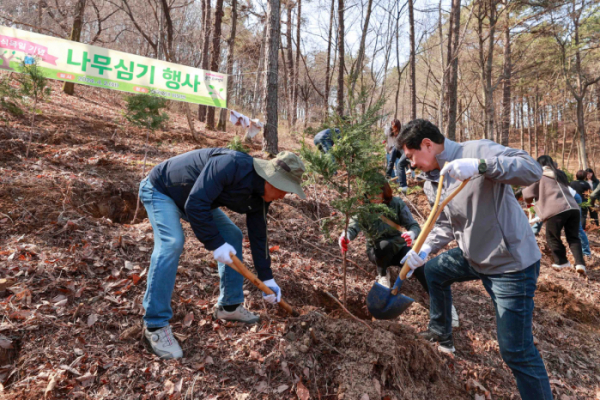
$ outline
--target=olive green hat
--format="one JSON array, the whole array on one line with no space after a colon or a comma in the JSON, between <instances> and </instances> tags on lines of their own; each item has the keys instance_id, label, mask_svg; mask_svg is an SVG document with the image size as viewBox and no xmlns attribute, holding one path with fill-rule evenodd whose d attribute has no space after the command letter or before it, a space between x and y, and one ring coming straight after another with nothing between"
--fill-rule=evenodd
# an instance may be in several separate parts
<instances>
[{"instance_id":1,"label":"olive green hat","mask_svg":"<svg viewBox=\"0 0 600 400\"><path fill-rule=\"evenodd\" d=\"M290 193L294 193L303 199L307 198L301 186L302 176L305 171L305 167L302 161L295 153L284 151L278 154L273 160L265 160L254 158L253 163L255 169L258 174L273 186L278 189Z\"/></svg>"}]
</instances>

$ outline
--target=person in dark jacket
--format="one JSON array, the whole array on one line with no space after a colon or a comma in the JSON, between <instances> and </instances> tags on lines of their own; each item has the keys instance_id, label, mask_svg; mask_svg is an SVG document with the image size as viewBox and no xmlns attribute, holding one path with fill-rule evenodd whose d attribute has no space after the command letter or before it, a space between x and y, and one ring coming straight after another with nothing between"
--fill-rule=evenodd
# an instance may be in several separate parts
<instances>
[{"instance_id":1,"label":"person in dark jacket","mask_svg":"<svg viewBox=\"0 0 600 400\"><path fill-rule=\"evenodd\" d=\"M593 169L589 168L587 169L586 170L587 176L587 180L590 185L592 192L597 190L599 186L600 182L596 177L594 172ZM596 226L600 226L598 213L592 209L589 209L590 218ZM584 227L585 229L585 224Z\"/></svg>"},{"instance_id":2,"label":"person in dark jacket","mask_svg":"<svg viewBox=\"0 0 600 400\"><path fill-rule=\"evenodd\" d=\"M592 188L586 179L587 177L587 172L583 170L579 170L576 174L576 179L570 183L570 187L574 189L577 194L581 197L582 202L586 202L588 199L588 195L592 190ZM588 211L588 207L582 207L581 210L581 225L585 230Z\"/></svg>"},{"instance_id":3,"label":"person in dark jacket","mask_svg":"<svg viewBox=\"0 0 600 400\"><path fill-rule=\"evenodd\" d=\"M315 145L320 151L324 153L328 153L334 145L334 141L333 136L335 131L336 139L340 137L340 131L337 127L334 130L330 129L326 129L321 131L315 135L314 140Z\"/></svg>"},{"instance_id":4,"label":"person in dark jacket","mask_svg":"<svg viewBox=\"0 0 600 400\"><path fill-rule=\"evenodd\" d=\"M183 354L181 348L173 336L169 322L173 313L170 305L179 259L183 249L185 239L180 219L188 220L196 237L213 255L218 264L220 280L220 295L213 314L216 319L238 321L250 324L258 322L259 317L244 308L243 277L227 265L232 263L231 253L242 259L242 232L219 207L225 207L237 213L245 214L252 256L258 276L275 294L270 296L263 293L263 299L274 304L281 300L281 291L273 277L267 235L267 213L270 202L283 198L288 192L306 198L300 185L305 168L298 156L289 152L282 152L270 161L253 158L247 154L222 148L209 148L189 152L169 159L154 167L147 178L141 181L139 195L145 207L154 232L154 246L147 279L147 287L143 302L145 310L144 321L144 336L155 354L162 358L180 358Z\"/></svg>"},{"instance_id":5,"label":"person in dark jacket","mask_svg":"<svg viewBox=\"0 0 600 400\"><path fill-rule=\"evenodd\" d=\"M523 198L529 205L536 199L536 213L546 224L546 234L547 242L552 252L554 260L553 268L558 270L572 266L567 259L566 249L561 240L561 232L564 228L567 241L576 263L576 272L585 275L586 271L581 242L579 237L580 215L579 207L575 199L570 193L568 179L565 173L556 167L551 157L547 155L539 156L537 161L543 167L543 174L541 180L523 189Z\"/></svg>"},{"instance_id":6,"label":"person in dark jacket","mask_svg":"<svg viewBox=\"0 0 600 400\"><path fill-rule=\"evenodd\" d=\"M383 182L381 195L370 201L374 203L384 203L393 213L395 217L389 218L396 224L406 229L404 233L390 226L379 218L375 218L371 221L360 221L356 217L351 219L346 233L342 232L338 241L342 252L346 252L349 242L355 239L362 230L367 238L367 255L370 261L376 265L378 274L377 282L387 287L391 287L390 276L388 269L391 265L400 266L400 261L408 251L421 230L405 203L398 197L394 197L389 183ZM419 271L416 276L428 293L428 289L424 274Z\"/></svg>"}]
</instances>

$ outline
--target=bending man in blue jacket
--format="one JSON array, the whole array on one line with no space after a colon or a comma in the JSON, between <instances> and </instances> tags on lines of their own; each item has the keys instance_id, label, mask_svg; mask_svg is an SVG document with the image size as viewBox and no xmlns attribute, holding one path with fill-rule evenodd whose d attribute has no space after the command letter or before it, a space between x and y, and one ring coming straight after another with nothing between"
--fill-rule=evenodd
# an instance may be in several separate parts
<instances>
[{"instance_id":1,"label":"bending man in blue jacket","mask_svg":"<svg viewBox=\"0 0 600 400\"><path fill-rule=\"evenodd\" d=\"M170 304L179 260L185 240L181 222L182 218L188 220L195 235L213 255L218 264L220 280L220 295L214 313L215 318L252 324L259 321L259 317L243 307L243 277L225 264L232 263L230 252L242 260L242 232L219 207L226 207L235 212L246 215L247 226L252 256L259 279L272 289L275 295L262 295L266 301L275 304L281 300L281 291L273 277L267 235L267 213L270 202L281 199L288 193L294 193L304 199L305 195L300 185L305 168L298 156L289 152L280 152L276 158L269 161L254 158L244 153L218 148L209 148L189 152L169 159L153 168L148 177L141 182L139 193L153 228L155 244L148 273L147 287L143 302L145 310L144 321L144 335L155 354L166 359L183 357L183 351L173 336L169 322L173 314Z\"/></svg>"}]
</instances>

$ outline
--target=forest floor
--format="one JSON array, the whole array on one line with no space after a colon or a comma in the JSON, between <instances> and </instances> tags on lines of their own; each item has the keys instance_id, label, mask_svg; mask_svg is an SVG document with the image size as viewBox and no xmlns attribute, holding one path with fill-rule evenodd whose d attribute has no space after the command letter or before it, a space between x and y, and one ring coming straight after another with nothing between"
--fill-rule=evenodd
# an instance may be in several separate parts
<instances>
[{"instance_id":1,"label":"forest floor","mask_svg":"<svg viewBox=\"0 0 600 400\"><path fill-rule=\"evenodd\" d=\"M350 317L327 294L342 298L342 264L336 241L339 232L322 230L322 223L336 214L328 204L333 195L321 186L306 187L307 200L290 197L271 205L269 233L275 279L281 285L284 298L302 314L296 319L262 302L259 290L245 284L246 307L262 316L262 323L252 327L212 320L211 313L218 296L219 279L212 257L195 238L188 224L184 223L187 240L180 264L172 302L174 316L171 323L186 357L179 361L164 361L149 353L141 340L142 300L153 242L152 229L147 219L132 225L138 185L141 179L145 132L127 126L122 117L123 102L119 94L79 87L74 98L55 91L50 101L42 105L29 158L24 158L30 120L11 117L10 127L0 127L0 280L0 342L0 399L176 399L519 399L514 379L499 355L492 302L479 281L453 285L453 297L462 325L454 331L456 356L441 355L432 345L416 337L428 327L428 295L411 279L401 289L416 302L395 322L372 321L364 301L374 281L375 269L366 259L363 235L350 245L348 276L348 308L361 322ZM534 314L534 336L549 373L556 399L600 399L600 231L595 227L588 232L594 255L589 261L587 279L571 271L556 272L550 268L551 260L543 235L538 239L543 255ZM236 132L211 132L198 143L191 142L185 117L172 112L168 128L151 136L147 170L165 159L196 148L226 146ZM430 209L422 191L415 190L407 196L417 220L422 224ZM294 137L282 137L279 149L295 151L300 146ZM234 222L245 231L244 217L228 212ZM259 144L251 145L252 156L263 157ZM249 243L245 242L244 259L251 260Z\"/></svg>"}]
</instances>

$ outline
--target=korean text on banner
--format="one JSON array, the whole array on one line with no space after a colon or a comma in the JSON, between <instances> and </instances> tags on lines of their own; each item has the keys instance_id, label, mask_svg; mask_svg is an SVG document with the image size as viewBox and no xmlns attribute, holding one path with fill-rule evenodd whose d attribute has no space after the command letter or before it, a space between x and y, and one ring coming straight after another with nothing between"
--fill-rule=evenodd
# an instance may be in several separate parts
<instances>
[{"instance_id":1,"label":"korean text on banner","mask_svg":"<svg viewBox=\"0 0 600 400\"><path fill-rule=\"evenodd\" d=\"M19 72L20 61L37 56L42 71L47 78L133 93L145 93L159 96L172 100L218 107L226 108L227 75L131 54L21 30L0 26L0 71Z\"/></svg>"}]
</instances>

